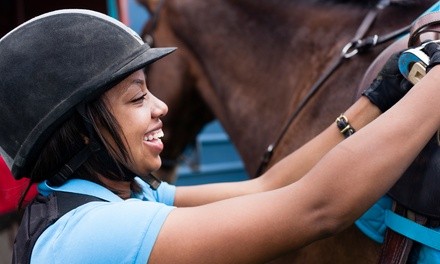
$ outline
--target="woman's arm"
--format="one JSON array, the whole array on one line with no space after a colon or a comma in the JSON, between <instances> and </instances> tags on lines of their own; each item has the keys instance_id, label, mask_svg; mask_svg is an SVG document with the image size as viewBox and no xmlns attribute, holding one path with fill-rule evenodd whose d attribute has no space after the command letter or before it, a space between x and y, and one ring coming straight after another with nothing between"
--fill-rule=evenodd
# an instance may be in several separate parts
<instances>
[{"instance_id":1,"label":"woman's arm","mask_svg":"<svg viewBox=\"0 0 440 264\"><path fill-rule=\"evenodd\" d=\"M440 66L431 70L400 102L352 136L335 147L327 154L301 179L285 187L271 191L237 197L201 206L188 208L178 208L172 211L164 224L151 254L150 263L257 263L266 261L290 250L304 246L316 240L336 233L354 221L393 185L440 126L440 87ZM290 172L279 167L271 177Z\"/></svg>"},{"instance_id":2,"label":"woman's arm","mask_svg":"<svg viewBox=\"0 0 440 264\"><path fill-rule=\"evenodd\" d=\"M323 156L343 139L343 137L333 122L326 130L299 149L283 159L261 176L255 179L236 183L226 183L187 187L182 187L178 188L176 194L175 205L180 206L192 206L199 205L237 196L271 190L285 186L296 181L305 175ZM397 102L409 90L412 85L404 79L399 70L398 65L398 60L401 53L395 53L387 61L372 84L365 90L362 97L352 106L345 113L354 128L358 130L370 122Z\"/></svg>"},{"instance_id":3,"label":"woman's arm","mask_svg":"<svg viewBox=\"0 0 440 264\"><path fill-rule=\"evenodd\" d=\"M239 182L219 183L191 186L177 187L175 205L179 207L192 206L200 205L242 195L271 190L285 186L296 181L305 175L327 152L344 139L343 135L339 131L334 122L332 122L327 129L303 146L283 159L258 178ZM345 113L352 126L358 130L376 118L381 113L379 109L369 101L366 97L362 96Z\"/></svg>"}]
</instances>

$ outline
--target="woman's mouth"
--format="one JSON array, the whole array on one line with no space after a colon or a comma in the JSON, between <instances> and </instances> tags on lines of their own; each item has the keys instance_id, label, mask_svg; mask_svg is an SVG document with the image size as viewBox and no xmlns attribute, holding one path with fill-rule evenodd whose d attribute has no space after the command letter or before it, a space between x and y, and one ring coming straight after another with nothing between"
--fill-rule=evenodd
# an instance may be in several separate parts
<instances>
[{"instance_id":1,"label":"woman's mouth","mask_svg":"<svg viewBox=\"0 0 440 264\"><path fill-rule=\"evenodd\" d=\"M163 150L164 146L161 139L164 135L162 129L157 129L159 130L155 130L144 135L143 141L146 146L148 146L149 149L157 153L158 154Z\"/></svg>"},{"instance_id":2,"label":"woman's mouth","mask_svg":"<svg viewBox=\"0 0 440 264\"><path fill-rule=\"evenodd\" d=\"M158 130L156 130L149 133L144 136L144 141L148 141L152 142L150 141L160 140L164 135L163 131L160 129Z\"/></svg>"}]
</instances>

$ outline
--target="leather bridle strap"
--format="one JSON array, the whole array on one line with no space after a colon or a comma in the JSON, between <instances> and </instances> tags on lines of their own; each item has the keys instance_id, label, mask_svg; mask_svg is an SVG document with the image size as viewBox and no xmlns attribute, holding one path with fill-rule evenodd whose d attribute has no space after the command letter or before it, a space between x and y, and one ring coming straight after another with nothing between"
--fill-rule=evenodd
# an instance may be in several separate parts
<instances>
[{"instance_id":1,"label":"leather bridle strap","mask_svg":"<svg viewBox=\"0 0 440 264\"><path fill-rule=\"evenodd\" d=\"M355 36L354 36L353 40L357 40L363 38L370 28L371 26L374 22L377 16L378 12L389 6L391 1L389 0L379 0L374 9L370 10L365 17L363 21L356 32Z\"/></svg>"},{"instance_id":2,"label":"leather bridle strap","mask_svg":"<svg viewBox=\"0 0 440 264\"><path fill-rule=\"evenodd\" d=\"M157 22L159 18L159 15L165 1L164 0L160 0L155 10L152 14L152 18L151 16L150 21L147 25L147 27L144 32L144 41L151 47L155 46L154 45L154 39L152 35L153 31L155 30L157 26Z\"/></svg>"},{"instance_id":3,"label":"leather bridle strap","mask_svg":"<svg viewBox=\"0 0 440 264\"><path fill-rule=\"evenodd\" d=\"M363 38L371 27L377 17L378 13L390 5L390 0L379 0L375 7L368 12L358 29L353 39L343 47L341 54L334 58L332 62L310 89L306 95L298 105L294 112L290 116L287 122L284 126L275 142L269 145L264 153L255 176L256 178L264 172L275 150L286 133L291 124L301 111L323 84L337 69L342 63L344 59L348 59L359 53L365 52L371 48L380 44L382 44L401 36L409 32L411 25L404 27L381 37L377 35L374 35L369 37Z\"/></svg>"}]
</instances>

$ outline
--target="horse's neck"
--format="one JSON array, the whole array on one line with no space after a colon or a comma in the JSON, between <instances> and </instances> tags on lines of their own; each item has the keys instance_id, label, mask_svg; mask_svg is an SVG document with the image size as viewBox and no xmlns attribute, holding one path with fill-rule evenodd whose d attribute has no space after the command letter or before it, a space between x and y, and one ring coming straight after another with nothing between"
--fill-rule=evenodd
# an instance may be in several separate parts
<instances>
[{"instance_id":1,"label":"horse's neck","mask_svg":"<svg viewBox=\"0 0 440 264\"><path fill-rule=\"evenodd\" d=\"M290 1L269 1L257 0L227 1L213 0L209 1L173 0L173 9L167 11L173 14L173 19L168 21L177 37L189 52L199 68L198 74L194 78L202 96L214 113L220 120L247 164L255 164L260 158L266 147L277 138L282 127L299 102L331 62L334 57L340 54L342 47L353 38L358 27L371 7L358 1L335 3L335 1L310 1L306 0ZM368 58L364 58L364 63L351 63L350 73L340 71L337 77L341 79L325 84L331 87L325 93L340 93L349 86L354 89L357 76L361 75ZM320 118L333 118L350 103L350 95L333 96L337 103L327 100L328 94L312 104L328 110L328 116L316 115ZM308 109L306 118L291 126L309 126L307 137L322 128L321 121L311 120L310 111L322 111L317 109ZM383 24L378 24L374 33L383 33L403 21L389 19ZM301 132L286 135L296 139L295 143L288 146L294 148L303 143L306 138Z\"/></svg>"},{"instance_id":2,"label":"horse's neck","mask_svg":"<svg viewBox=\"0 0 440 264\"><path fill-rule=\"evenodd\" d=\"M194 21L183 24L179 22L177 32L198 32L198 34L182 34L185 43L196 53L200 66L203 70L211 87L209 91L201 89L204 98L213 109L239 150L245 150L251 146L255 151L251 153L247 150L245 155L261 155L266 147L277 137L283 125L296 105L307 92L313 80L317 79L330 60L329 54L339 53L334 44L340 41L341 45L349 40L355 29L346 27L347 21L360 20L365 12L363 8L353 8L350 13L336 21L341 13L340 9L322 7L309 10L312 4L307 1L286 1L282 3L278 1L249 1L233 1L230 5L200 12L198 17L191 17ZM265 14L271 18L266 20L265 15L251 15L256 12L264 12L270 7L272 11ZM223 20L220 28L218 24L212 17ZM324 21L322 29L316 26L320 21ZM245 157L249 160L257 160L256 156ZM236 15L223 16L227 12ZM198 12L193 7L192 12ZM315 34L314 29L321 34ZM222 8L229 10L218 10ZM244 9L247 13L243 15Z\"/></svg>"}]
</instances>

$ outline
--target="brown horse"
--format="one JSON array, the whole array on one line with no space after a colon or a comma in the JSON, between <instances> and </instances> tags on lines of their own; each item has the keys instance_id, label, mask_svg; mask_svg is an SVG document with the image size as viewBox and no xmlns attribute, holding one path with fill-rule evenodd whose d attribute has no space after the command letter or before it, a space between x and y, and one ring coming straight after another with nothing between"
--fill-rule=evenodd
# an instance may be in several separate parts
<instances>
[{"instance_id":1,"label":"brown horse","mask_svg":"<svg viewBox=\"0 0 440 264\"><path fill-rule=\"evenodd\" d=\"M155 46L178 46L178 51L165 60L155 63L147 74L150 90L169 105L169 112L165 119L165 133L164 170L160 173L168 181L177 163L168 161L177 160L185 147L208 121L218 118L238 150L250 175L255 175L267 147L280 137L284 125L315 82L330 66L333 59L341 54L342 48L354 38L364 18L375 7L376 1L275 0L271 1L245 0L238 1L220 0L200 1L192 0L144 1L144 5L154 14L144 32L152 35ZM329 77L290 124L269 162L270 166L299 147L333 122L338 115L352 103L357 93L357 87L370 63L388 45L381 45L344 61ZM273 262L302 263L375 263L378 258L381 247L360 232L353 226L336 236L313 243ZM437 1L392 1L390 5L378 11L376 21L367 29L367 35L383 35L408 25Z\"/></svg>"}]
</instances>

